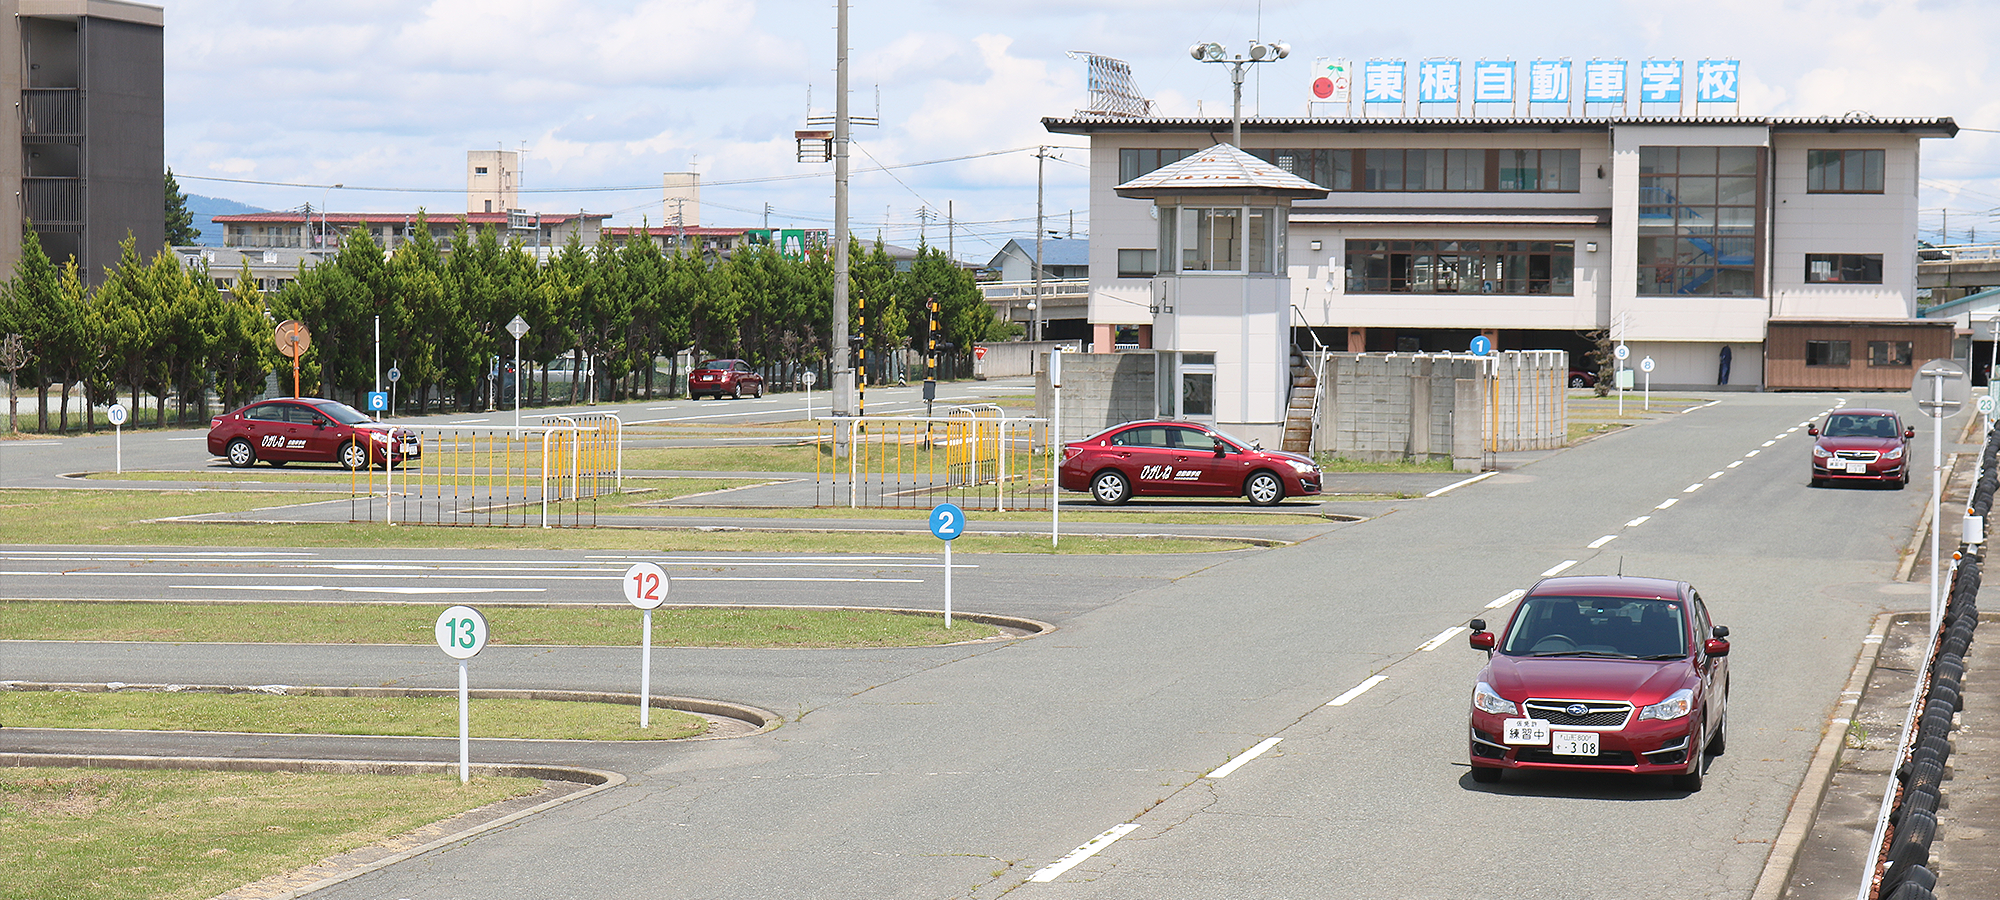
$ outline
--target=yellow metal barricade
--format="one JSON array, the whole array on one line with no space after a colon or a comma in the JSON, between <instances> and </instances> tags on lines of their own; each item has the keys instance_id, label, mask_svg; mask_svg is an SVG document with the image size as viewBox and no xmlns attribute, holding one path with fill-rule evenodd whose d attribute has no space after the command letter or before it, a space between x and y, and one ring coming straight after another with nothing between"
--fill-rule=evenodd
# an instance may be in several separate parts
<instances>
[{"instance_id":1,"label":"yellow metal barricade","mask_svg":"<svg viewBox=\"0 0 2000 900\"><path fill-rule=\"evenodd\" d=\"M622 424L614 414L556 418L553 424L515 428L499 426L399 426L419 435L420 456L391 471L371 469L355 472L351 481L350 520L402 524L477 525L511 527L591 526L596 523L596 499L622 490Z\"/></svg>"}]
</instances>

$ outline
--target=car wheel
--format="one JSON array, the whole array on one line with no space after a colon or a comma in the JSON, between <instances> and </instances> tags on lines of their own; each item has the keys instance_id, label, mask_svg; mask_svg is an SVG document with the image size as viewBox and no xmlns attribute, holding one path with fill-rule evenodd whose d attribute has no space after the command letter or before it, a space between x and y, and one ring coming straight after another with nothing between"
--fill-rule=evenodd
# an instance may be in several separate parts
<instances>
[{"instance_id":1,"label":"car wheel","mask_svg":"<svg viewBox=\"0 0 2000 900\"><path fill-rule=\"evenodd\" d=\"M1130 496L1129 482L1123 474L1115 470L1106 470L1093 477L1091 484L1091 493L1095 501L1101 505L1116 505L1124 503Z\"/></svg>"},{"instance_id":2,"label":"car wheel","mask_svg":"<svg viewBox=\"0 0 2000 900\"><path fill-rule=\"evenodd\" d=\"M753 397L761 399L763 393L761 382L757 387Z\"/></svg>"},{"instance_id":3,"label":"car wheel","mask_svg":"<svg viewBox=\"0 0 2000 900\"><path fill-rule=\"evenodd\" d=\"M1691 767L1689 772L1671 775L1673 789L1689 793L1699 792L1702 788L1704 779L1703 767L1706 760L1700 749L1705 742L1690 742Z\"/></svg>"},{"instance_id":4,"label":"car wheel","mask_svg":"<svg viewBox=\"0 0 2000 900\"><path fill-rule=\"evenodd\" d=\"M1579 376L1573 376L1569 382L1569 387L1575 389L1586 388L1588 385L1583 377ZM1499 771L1496 768L1495 772Z\"/></svg>"},{"instance_id":5,"label":"car wheel","mask_svg":"<svg viewBox=\"0 0 2000 900\"><path fill-rule=\"evenodd\" d=\"M732 388L731 397L738 400L742 399L742 391L740 383Z\"/></svg>"},{"instance_id":6,"label":"car wheel","mask_svg":"<svg viewBox=\"0 0 2000 900\"><path fill-rule=\"evenodd\" d=\"M1909 483L1909 474L1907 464L1902 475L1899 479L1894 482L1894 489L1899 490L1905 489Z\"/></svg>"},{"instance_id":7,"label":"car wheel","mask_svg":"<svg viewBox=\"0 0 2000 900\"><path fill-rule=\"evenodd\" d=\"M248 467L256 462L256 456L253 448L247 440L240 438L231 441L226 447L226 456L230 465L234 467Z\"/></svg>"},{"instance_id":8,"label":"car wheel","mask_svg":"<svg viewBox=\"0 0 2000 900\"><path fill-rule=\"evenodd\" d=\"M1811 477L1809 480L1809 487L1816 488L1824 488L1827 484L1827 480L1817 477Z\"/></svg>"},{"instance_id":9,"label":"car wheel","mask_svg":"<svg viewBox=\"0 0 2000 900\"><path fill-rule=\"evenodd\" d=\"M1719 756L1725 754L1726 747L1727 712L1725 710L1716 728L1714 735L1710 738L1707 750L1708 754Z\"/></svg>"},{"instance_id":10,"label":"car wheel","mask_svg":"<svg viewBox=\"0 0 2000 900\"><path fill-rule=\"evenodd\" d=\"M1245 484L1245 494L1254 505L1263 506L1274 505L1283 499L1285 494L1282 481L1274 474L1267 471L1260 471L1252 474Z\"/></svg>"},{"instance_id":11,"label":"car wheel","mask_svg":"<svg viewBox=\"0 0 2000 900\"><path fill-rule=\"evenodd\" d=\"M267 464L274 468L280 468L286 465L288 461L286 460L267 460Z\"/></svg>"},{"instance_id":12,"label":"car wheel","mask_svg":"<svg viewBox=\"0 0 2000 900\"><path fill-rule=\"evenodd\" d=\"M338 463L349 470L359 470L367 468L369 464L369 455L367 450L360 442L352 440L341 446L338 456Z\"/></svg>"},{"instance_id":13,"label":"car wheel","mask_svg":"<svg viewBox=\"0 0 2000 900\"><path fill-rule=\"evenodd\" d=\"M1471 777L1474 782L1486 784L1498 783L1501 779L1503 770L1497 767L1483 766L1470 766Z\"/></svg>"}]
</instances>

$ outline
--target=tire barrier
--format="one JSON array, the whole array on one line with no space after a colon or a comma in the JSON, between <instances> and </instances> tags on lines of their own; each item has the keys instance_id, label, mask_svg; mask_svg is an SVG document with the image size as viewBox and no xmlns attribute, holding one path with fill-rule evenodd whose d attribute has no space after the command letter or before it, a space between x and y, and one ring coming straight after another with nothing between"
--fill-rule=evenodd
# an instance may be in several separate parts
<instances>
[{"instance_id":1,"label":"tire barrier","mask_svg":"<svg viewBox=\"0 0 2000 900\"><path fill-rule=\"evenodd\" d=\"M1931 849L1939 828L1938 816L1957 715L1961 710L1965 662L1978 626L1977 598L1982 580L1984 543L1959 544L1943 611L1930 638L1918 695L1912 702L1890 795L1885 796L1883 816L1868 875L1874 885L1873 900L1932 900L1939 877L1931 870ZM2000 480L2000 429L1988 434L1966 512L1969 517L1987 518Z\"/></svg>"}]
</instances>

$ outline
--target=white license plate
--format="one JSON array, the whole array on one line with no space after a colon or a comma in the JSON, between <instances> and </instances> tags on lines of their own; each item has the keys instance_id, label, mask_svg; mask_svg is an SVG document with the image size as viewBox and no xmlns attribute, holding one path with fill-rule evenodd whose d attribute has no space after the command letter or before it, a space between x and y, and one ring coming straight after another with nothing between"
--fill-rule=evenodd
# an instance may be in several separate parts
<instances>
[{"instance_id":1,"label":"white license plate","mask_svg":"<svg viewBox=\"0 0 2000 900\"><path fill-rule=\"evenodd\" d=\"M1550 743L1551 735L1548 721L1533 719L1506 719L1504 742L1510 745L1546 745Z\"/></svg>"},{"instance_id":2,"label":"white license plate","mask_svg":"<svg viewBox=\"0 0 2000 900\"><path fill-rule=\"evenodd\" d=\"M1864 462L1851 461L1846 463L1845 469L1848 474L1854 475L1867 474L1868 464Z\"/></svg>"},{"instance_id":3,"label":"white license plate","mask_svg":"<svg viewBox=\"0 0 2000 900\"><path fill-rule=\"evenodd\" d=\"M1594 732L1553 732L1551 736L1551 752L1556 755L1595 756L1599 754L1599 735Z\"/></svg>"}]
</instances>

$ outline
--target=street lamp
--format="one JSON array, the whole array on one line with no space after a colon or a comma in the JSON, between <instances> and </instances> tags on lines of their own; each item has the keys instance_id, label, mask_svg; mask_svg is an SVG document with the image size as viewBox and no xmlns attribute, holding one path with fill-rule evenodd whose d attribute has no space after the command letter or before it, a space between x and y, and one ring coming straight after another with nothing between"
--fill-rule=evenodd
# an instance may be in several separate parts
<instances>
[{"instance_id":1,"label":"street lamp","mask_svg":"<svg viewBox=\"0 0 2000 900\"><path fill-rule=\"evenodd\" d=\"M1241 54L1231 57L1219 42L1196 43L1190 47L1190 54L1195 60L1206 63L1218 63L1230 66L1233 87L1232 126L1232 145L1240 148L1241 96L1245 70L1248 65L1275 61L1287 57L1291 49L1285 42L1253 43L1246 54Z\"/></svg>"},{"instance_id":2,"label":"street lamp","mask_svg":"<svg viewBox=\"0 0 2000 900\"><path fill-rule=\"evenodd\" d=\"M319 237L319 244L323 249L326 244L325 240L328 227L328 211L327 207L330 200L330 190L344 187L343 183L333 183L323 192L322 217L322 225Z\"/></svg>"}]
</instances>

